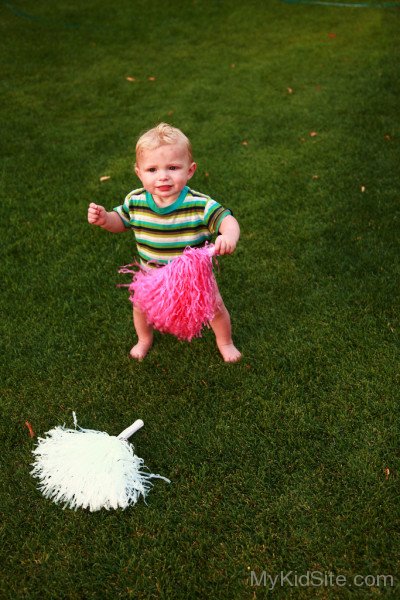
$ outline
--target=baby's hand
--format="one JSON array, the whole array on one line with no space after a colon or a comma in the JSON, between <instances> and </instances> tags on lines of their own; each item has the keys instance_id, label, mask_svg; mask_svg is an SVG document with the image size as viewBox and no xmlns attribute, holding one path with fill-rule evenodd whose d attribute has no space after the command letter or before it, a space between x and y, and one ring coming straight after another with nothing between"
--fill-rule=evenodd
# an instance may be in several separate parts
<instances>
[{"instance_id":1,"label":"baby's hand","mask_svg":"<svg viewBox=\"0 0 400 600\"><path fill-rule=\"evenodd\" d=\"M215 250L215 255L232 254L235 250L237 243L236 239L225 234L225 235L221 234L216 238L214 246Z\"/></svg>"},{"instance_id":2,"label":"baby's hand","mask_svg":"<svg viewBox=\"0 0 400 600\"><path fill-rule=\"evenodd\" d=\"M106 224L107 216L107 212L104 207L103 207L94 203L90 203L88 210L88 222L92 224L97 225L101 227Z\"/></svg>"}]
</instances>

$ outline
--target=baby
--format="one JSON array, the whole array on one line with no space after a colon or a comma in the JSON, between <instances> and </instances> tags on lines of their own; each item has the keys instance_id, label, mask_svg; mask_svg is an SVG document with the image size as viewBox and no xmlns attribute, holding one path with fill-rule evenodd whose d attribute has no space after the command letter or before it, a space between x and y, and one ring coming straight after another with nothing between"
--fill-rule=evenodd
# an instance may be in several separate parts
<instances>
[{"instance_id":1,"label":"baby","mask_svg":"<svg viewBox=\"0 0 400 600\"><path fill-rule=\"evenodd\" d=\"M181 254L187 246L200 247L212 239L212 235L216 233L215 254L233 254L241 233L238 223L229 210L207 196L191 189L186 185L195 172L197 164L193 161L190 141L180 130L162 122L141 136L137 142L135 171L143 186L129 193L123 204L109 212L102 206L91 203L88 210L88 222L114 233L123 232L133 228L138 253L142 264L152 266L149 261L166 264ZM242 355L232 342L230 317L218 291L217 312L210 324L215 334L218 348L225 362L238 362ZM129 353L133 359L142 360L151 348L153 341L153 332L144 315L135 305L133 311L133 320L138 340Z\"/></svg>"}]
</instances>

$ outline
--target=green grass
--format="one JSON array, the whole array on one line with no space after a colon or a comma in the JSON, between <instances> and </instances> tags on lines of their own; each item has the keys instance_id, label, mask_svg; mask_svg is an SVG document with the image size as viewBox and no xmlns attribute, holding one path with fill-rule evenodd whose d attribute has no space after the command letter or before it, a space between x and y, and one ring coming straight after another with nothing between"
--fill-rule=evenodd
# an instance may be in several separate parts
<instances>
[{"instance_id":1,"label":"green grass","mask_svg":"<svg viewBox=\"0 0 400 600\"><path fill-rule=\"evenodd\" d=\"M396 587L276 587L271 597L328 598L399 596L399 413L398 409L399 253L399 9L332 7L278 2L137 1L37 2L22 0L0 3L1 86L1 221L3 293L1 426L2 442L1 598L89 598L248 599L269 596L265 587L251 586L250 574L314 571L346 576L392 574ZM123 280L116 270L134 257L131 235L114 236L86 224L86 209L91 200L113 208L135 185L133 151L138 134L162 119L182 128L192 139L198 170L191 184L232 208L242 227L242 239L234 256L220 259L219 285L232 316L235 340L245 356L239 365L222 364L210 332L189 345L159 334L148 358L139 365L127 359L134 337L127 291L114 287ZM157 480L147 501L123 512L64 511L41 496L29 472L34 444L24 424L28 419L38 436L59 423L71 423L74 409L81 425L117 434L139 416L146 424L133 443L151 471L170 477L171 485ZM100 184L102 174L112 178Z\"/></svg>"}]
</instances>

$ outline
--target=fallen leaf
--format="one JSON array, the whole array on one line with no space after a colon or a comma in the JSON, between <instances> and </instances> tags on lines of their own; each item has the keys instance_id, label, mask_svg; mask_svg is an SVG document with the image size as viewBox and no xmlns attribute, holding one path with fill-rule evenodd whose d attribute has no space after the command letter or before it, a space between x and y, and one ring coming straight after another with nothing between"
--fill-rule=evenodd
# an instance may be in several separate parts
<instances>
[{"instance_id":1,"label":"fallen leaf","mask_svg":"<svg viewBox=\"0 0 400 600\"><path fill-rule=\"evenodd\" d=\"M207 177L209 177L209 173L207 172L204 173L205 177L209 178Z\"/></svg>"},{"instance_id":2,"label":"fallen leaf","mask_svg":"<svg viewBox=\"0 0 400 600\"><path fill-rule=\"evenodd\" d=\"M240 143L244 146L248 146L248 141L246 140L244 140Z\"/></svg>"},{"instance_id":3,"label":"fallen leaf","mask_svg":"<svg viewBox=\"0 0 400 600\"><path fill-rule=\"evenodd\" d=\"M26 420L25 425L29 432L29 434L31 438L35 437L35 434L30 423L27 421Z\"/></svg>"},{"instance_id":4,"label":"fallen leaf","mask_svg":"<svg viewBox=\"0 0 400 600\"><path fill-rule=\"evenodd\" d=\"M313 131L309 133L310 137L315 137L319 134L317 132Z\"/></svg>"},{"instance_id":5,"label":"fallen leaf","mask_svg":"<svg viewBox=\"0 0 400 600\"><path fill-rule=\"evenodd\" d=\"M175 111L171 110L167 112L168 116L171 116L175 113L173 112Z\"/></svg>"},{"instance_id":6,"label":"fallen leaf","mask_svg":"<svg viewBox=\"0 0 400 600\"><path fill-rule=\"evenodd\" d=\"M386 480L388 480L390 475L390 470L387 466L384 470Z\"/></svg>"},{"instance_id":7,"label":"fallen leaf","mask_svg":"<svg viewBox=\"0 0 400 600\"><path fill-rule=\"evenodd\" d=\"M362 191L360 192L365 192L366 190L365 186L362 185L360 189Z\"/></svg>"},{"instance_id":8,"label":"fallen leaf","mask_svg":"<svg viewBox=\"0 0 400 600\"><path fill-rule=\"evenodd\" d=\"M155 81L156 79L157 78L153 76L149 76L148 79L150 81Z\"/></svg>"},{"instance_id":9,"label":"fallen leaf","mask_svg":"<svg viewBox=\"0 0 400 600\"><path fill-rule=\"evenodd\" d=\"M108 180L112 177L108 176L102 176L99 178L100 182L103 182Z\"/></svg>"},{"instance_id":10,"label":"fallen leaf","mask_svg":"<svg viewBox=\"0 0 400 600\"><path fill-rule=\"evenodd\" d=\"M328 33L328 37L332 39L337 37L335 33Z\"/></svg>"},{"instance_id":11,"label":"fallen leaf","mask_svg":"<svg viewBox=\"0 0 400 600\"><path fill-rule=\"evenodd\" d=\"M288 94L293 94L293 89L290 87L288 87L287 90Z\"/></svg>"},{"instance_id":12,"label":"fallen leaf","mask_svg":"<svg viewBox=\"0 0 400 600\"><path fill-rule=\"evenodd\" d=\"M128 76L127 75L126 80L130 82L135 82L136 80L134 77Z\"/></svg>"},{"instance_id":13,"label":"fallen leaf","mask_svg":"<svg viewBox=\"0 0 400 600\"><path fill-rule=\"evenodd\" d=\"M387 141L391 141L392 139L392 138L389 134L385 134L387 135L384 135L384 139Z\"/></svg>"},{"instance_id":14,"label":"fallen leaf","mask_svg":"<svg viewBox=\"0 0 400 600\"><path fill-rule=\"evenodd\" d=\"M315 180L319 179L319 176L318 175L314 175L313 174L312 179Z\"/></svg>"},{"instance_id":15,"label":"fallen leaf","mask_svg":"<svg viewBox=\"0 0 400 600\"><path fill-rule=\"evenodd\" d=\"M230 68L232 68L232 69L236 67L235 63L231 63L233 64L230 64Z\"/></svg>"}]
</instances>

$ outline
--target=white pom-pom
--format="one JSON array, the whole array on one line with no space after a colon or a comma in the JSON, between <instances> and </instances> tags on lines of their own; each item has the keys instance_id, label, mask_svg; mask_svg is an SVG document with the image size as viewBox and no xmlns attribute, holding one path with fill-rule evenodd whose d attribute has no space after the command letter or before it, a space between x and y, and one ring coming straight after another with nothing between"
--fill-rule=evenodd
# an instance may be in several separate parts
<instances>
[{"instance_id":1,"label":"white pom-pom","mask_svg":"<svg viewBox=\"0 0 400 600\"><path fill-rule=\"evenodd\" d=\"M144 472L144 460L135 455L133 447L126 439L144 423L139 421L123 432L126 438L113 436L103 432L87 429L69 429L59 426L47 432L45 438L39 438L37 447L33 451L35 458L31 474L39 479L39 488L45 497L72 509L87 508L91 511L96 511L102 508L109 509L125 508L136 503L141 495L145 498L151 486L150 479L159 478L169 482L165 477Z\"/></svg>"}]
</instances>

